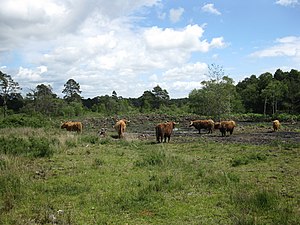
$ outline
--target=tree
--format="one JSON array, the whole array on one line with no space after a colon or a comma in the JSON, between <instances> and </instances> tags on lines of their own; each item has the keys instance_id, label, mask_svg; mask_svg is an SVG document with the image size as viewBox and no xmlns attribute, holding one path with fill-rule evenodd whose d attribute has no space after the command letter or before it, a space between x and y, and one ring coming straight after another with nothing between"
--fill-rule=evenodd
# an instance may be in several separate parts
<instances>
[{"instance_id":1,"label":"tree","mask_svg":"<svg viewBox=\"0 0 300 225\"><path fill-rule=\"evenodd\" d=\"M163 89L158 85L157 86L153 88L152 92L156 98L164 100L169 100L170 98L168 93L167 90Z\"/></svg>"},{"instance_id":2,"label":"tree","mask_svg":"<svg viewBox=\"0 0 300 225\"><path fill-rule=\"evenodd\" d=\"M81 93L80 89L80 85L74 79L70 79L64 84L64 88L62 92L64 95L65 93L64 99L68 100L67 101L67 102L71 102L75 101L77 102L81 102L81 98L80 93Z\"/></svg>"},{"instance_id":3,"label":"tree","mask_svg":"<svg viewBox=\"0 0 300 225\"><path fill-rule=\"evenodd\" d=\"M62 107L57 98L57 95L52 92L52 88L51 85L50 85L41 84L37 85L35 89L31 90L31 92L27 94L27 98L33 102L33 106L34 112L38 112L49 116L52 114L58 114L58 112L61 108Z\"/></svg>"},{"instance_id":4,"label":"tree","mask_svg":"<svg viewBox=\"0 0 300 225\"><path fill-rule=\"evenodd\" d=\"M209 68L209 74L210 80L201 82L203 86L202 89L195 89L189 94L190 106L193 112L199 114L209 116L220 119L222 114L230 113L240 108L242 104L241 103L239 96L234 85L233 80L227 76L224 76L224 72L222 67L212 64Z\"/></svg>"},{"instance_id":5,"label":"tree","mask_svg":"<svg viewBox=\"0 0 300 225\"><path fill-rule=\"evenodd\" d=\"M15 94L17 94L18 90L20 90L19 84L13 80L11 76L1 72L0 70L0 91L3 101L3 113L4 117L6 117L7 111L7 102L10 96L12 96Z\"/></svg>"},{"instance_id":6,"label":"tree","mask_svg":"<svg viewBox=\"0 0 300 225\"><path fill-rule=\"evenodd\" d=\"M242 81L237 84L236 87L237 92L240 96L246 111L249 112L258 112L256 111L260 109L260 93L258 85L258 79L255 75L251 75L250 78L246 78Z\"/></svg>"},{"instance_id":7,"label":"tree","mask_svg":"<svg viewBox=\"0 0 300 225\"><path fill-rule=\"evenodd\" d=\"M158 85L156 87L155 86L151 92L153 93L155 98L156 98L156 101L152 102L154 103L154 108L158 109L162 106L160 105L166 105L168 101L170 98L168 93L167 90L163 89Z\"/></svg>"},{"instance_id":8,"label":"tree","mask_svg":"<svg viewBox=\"0 0 300 225\"><path fill-rule=\"evenodd\" d=\"M285 85L281 82L277 80L272 80L267 86L266 88L262 90L262 95L264 98L264 114L266 114L266 110L268 98L271 102L272 108L272 114L274 114L277 112L278 108L278 100L280 100L283 96L284 93L286 89Z\"/></svg>"},{"instance_id":9,"label":"tree","mask_svg":"<svg viewBox=\"0 0 300 225\"><path fill-rule=\"evenodd\" d=\"M299 90L300 82L300 71L298 71L293 69L288 73L287 73L283 81L285 82L283 83L287 86L287 90L284 95L283 99L285 108L288 113L300 113L300 88Z\"/></svg>"},{"instance_id":10,"label":"tree","mask_svg":"<svg viewBox=\"0 0 300 225\"><path fill-rule=\"evenodd\" d=\"M144 91L143 95L140 97L139 98L141 110L141 112L147 112L152 111L156 106L157 108L156 99L156 98L154 94L150 91Z\"/></svg>"}]
</instances>

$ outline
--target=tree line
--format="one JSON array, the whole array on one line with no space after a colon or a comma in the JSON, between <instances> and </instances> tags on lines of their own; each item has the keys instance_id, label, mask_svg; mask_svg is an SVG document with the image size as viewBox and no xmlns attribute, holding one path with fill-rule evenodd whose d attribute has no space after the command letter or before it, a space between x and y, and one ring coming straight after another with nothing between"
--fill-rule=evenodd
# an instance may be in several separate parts
<instances>
[{"instance_id":1,"label":"tree line","mask_svg":"<svg viewBox=\"0 0 300 225\"><path fill-rule=\"evenodd\" d=\"M134 113L163 113L178 114L193 113L218 119L224 114L245 113L254 113L266 115L275 115L281 113L296 114L300 114L300 72L293 69L289 72L283 72L280 68L273 74L267 72L258 76L252 75L239 82L235 85L233 79L226 75L222 67L215 64L210 64L208 72L208 80L201 82L202 88L192 90L187 98L171 99L167 90L163 89L158 85L151 90L146 90L139 98L125 98L117 95L116 91L112 91L111 95L99 96L92 98L83 98L81 95L80 84L73 79L69 79L64 85L62 92L64 94L63 99L53 92L51 85L39 84L24 96L20 95L21 88L17 82L13 80L12 76L4 73L0 72L0 104L3 116L14 113L23 113L31 115L38 114L49 116L66 116L68 117L79 116L85 113L94 112L104 115L110 115Z\"/></svg>"}]
</instances>

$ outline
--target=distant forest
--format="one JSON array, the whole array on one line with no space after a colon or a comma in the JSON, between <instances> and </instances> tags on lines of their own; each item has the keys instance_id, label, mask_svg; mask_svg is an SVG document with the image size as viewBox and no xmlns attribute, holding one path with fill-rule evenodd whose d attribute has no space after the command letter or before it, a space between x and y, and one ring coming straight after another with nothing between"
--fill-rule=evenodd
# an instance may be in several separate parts
<instances>
[{"instance_id":1,"label":"distant forest","mask_svg":"<svg viewBox=\"0 0 300 225\"><path fill-rule=\"evenodd\" d=\"M40 84L24 96L20 94L21 88L16 80L14 82L13 76L0 72L0 104L1 115L4 117L11 114L20 113L32 115L37 114L49 116L56 116L71 117L80 116L86 113L93 112L106 116L111 115L124 115L134 113L151 113L182 114L191 113L214 118L221 118L222 115L251 113L266 115L276 115L284 113L297 116L300 112L300 72L293 69L289 72L283 72L280 68L273 74L267 72L258 76L252 75L235 84L232 78L226 76L221 66L213 64L209 66L209 80L201 82L203 88L192 90L187 98L174 99L170 99L169 95L167 90L163 89L158 85L151 90L146 90L139 98L125 98L117 95L116 91L112 91L111 95L100 96L84 99L81 95L80 84L71 78L66 82L62 91L65 97L61 98L52 90L51 85Z\"/></svg>"}]
</instances>

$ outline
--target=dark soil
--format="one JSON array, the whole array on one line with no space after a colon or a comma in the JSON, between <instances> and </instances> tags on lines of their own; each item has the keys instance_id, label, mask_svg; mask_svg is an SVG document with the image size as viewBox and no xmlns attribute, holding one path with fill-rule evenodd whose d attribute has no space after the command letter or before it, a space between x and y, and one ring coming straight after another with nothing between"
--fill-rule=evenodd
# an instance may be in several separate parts
<instances>
[{"instance_id":1,"label":"dark soil","mask_svg":"<svg viewBox=\"0 0 300 225\"><path fill-rule=\"evenodd\" d=\"M156 141L155 134L155 125L162 122L169 121L175 121L179 123L174 130L170 142L180 143L197 141L201 140L206 141L212 141L222 143L240 143L260 145L263 144L293 144L300 145L300 123L283 123L279 131L273 133L272 126L272 122L247 122L237 121L237 126L232 134L222 138L220 131L218 130L214 130L213 134L207 134L207 130L201 130L201 134L194 128L189 126L189 121L197 119L203 119L192 116L183 116L178 119L165 115L142 115L134 117L127 117L130 121L127 127L125 137L129 140L137 139L155 142ZM103 128L107 129L108 132L115 132L113 128L114 122L112 118L91 118L85 121L84 120L85 127L92 129L96 132Z\"/></svg>"}]
</instances>

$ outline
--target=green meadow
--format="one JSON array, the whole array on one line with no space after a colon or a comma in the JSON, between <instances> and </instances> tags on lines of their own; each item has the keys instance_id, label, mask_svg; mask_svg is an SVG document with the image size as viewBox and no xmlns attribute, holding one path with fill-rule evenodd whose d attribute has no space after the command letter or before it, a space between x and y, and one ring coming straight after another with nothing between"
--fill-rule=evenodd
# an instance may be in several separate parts
<instances>
[{"instance_id":1,"label":"green meadow","mask_svg":"<svg viewBox=\"0 0 300 225\"><path fill-rule=\"evenodd\" d=\"M2 128L0 132L0 224L26 225L31 224L173 224L300 224L300 144L290 144L278 141L265 145L222 143L211 141L201 137L192 139L185 137L184 141L175 141L175 136L170 143L157 144L152 140L141 140L134 138L119 140L112 137L113 133L108 134L107 137L100 137L93 133L76 134L57 129L33 128Z\"/></svg>"}]
</instances>

